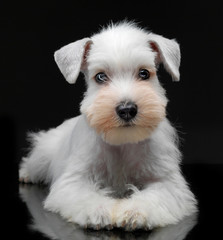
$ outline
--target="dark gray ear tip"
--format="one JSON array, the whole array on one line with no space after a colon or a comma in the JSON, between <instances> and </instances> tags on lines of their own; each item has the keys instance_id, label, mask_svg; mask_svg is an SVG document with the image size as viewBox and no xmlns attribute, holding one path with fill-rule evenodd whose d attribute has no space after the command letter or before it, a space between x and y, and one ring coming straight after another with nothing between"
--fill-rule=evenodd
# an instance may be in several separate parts
<instances>
[{"instance_id":1,"label":"dark gray ear tip","mask_svg":"<svg viewBox=\"0 0 223 240\"><path fill-rule=\"evenodd\" d=\"M174 76L173 75L172 80L175 82L179 82L180 80L180 74L178 74Z\"/></svg>"}]
</instances>

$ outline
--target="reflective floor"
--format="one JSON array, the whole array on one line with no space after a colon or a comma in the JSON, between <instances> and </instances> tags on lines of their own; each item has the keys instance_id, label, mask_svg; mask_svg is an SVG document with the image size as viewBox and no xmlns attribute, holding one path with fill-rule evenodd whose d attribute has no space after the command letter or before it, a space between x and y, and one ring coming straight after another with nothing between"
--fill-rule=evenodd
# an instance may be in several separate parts
<instances>
[{"instance_id":1,"label":"reflective floor","mask_svg":"<svg viewBox=\"0 0 223 240\"><path fill-rule=\"evenodd\" d=\"M222 239L223 220L222 216L223 212L223 199L222 194L223 186L223 165L188 165L183 167L183 172L185 177L190 184L192 190L198 198L199 204L199 214L191 216L185 219L178 224L159 229L149 232L142 231L130 232L126 232L116 229L111 231L103 230L105 231L82 230L73 224L67 223L58 215L45 211L42 206L42 203L45 198L47 193L47 189L43 187L35 185L27 185L15 183L10 183L11 190L9 197L4 205L6 214L5 221L6 225L2 230L6 232L9 237L11 235L17 238L34 240L35 239L59 239L68 240L75 239L79 240L86 239L104 239L102 240L124 239L133 240L131 239L168 240L197 239Z\"/></svg>"}]
</instances>

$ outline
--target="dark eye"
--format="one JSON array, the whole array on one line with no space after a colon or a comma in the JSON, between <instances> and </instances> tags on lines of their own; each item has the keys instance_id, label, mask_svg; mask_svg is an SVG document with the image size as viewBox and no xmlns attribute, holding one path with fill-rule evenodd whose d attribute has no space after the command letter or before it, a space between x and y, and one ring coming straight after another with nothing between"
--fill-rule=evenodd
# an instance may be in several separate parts
<instances>
[{"instance_id":1,"label":"dark eye","mask_svg":"<svg viewBox=\"0 0 223 240\"><path fill-rule=\"evenodd\" d=\"M100 72L96 74L95 79L97 83L101 84L105 83L108 79L107 75L105 73L101 72Z\"/></svg>"},{"instance_id":2,"label":"dark eye","mask_svg":"<svg viewBox=\"0 0 223 240\"><path fill-rule=\"evenodd\" d=\"M150 72L146 69L140 69L139 72L138 76L143 80L145 80L149 79L150 75Z\"/></svg>"}]
</instances>

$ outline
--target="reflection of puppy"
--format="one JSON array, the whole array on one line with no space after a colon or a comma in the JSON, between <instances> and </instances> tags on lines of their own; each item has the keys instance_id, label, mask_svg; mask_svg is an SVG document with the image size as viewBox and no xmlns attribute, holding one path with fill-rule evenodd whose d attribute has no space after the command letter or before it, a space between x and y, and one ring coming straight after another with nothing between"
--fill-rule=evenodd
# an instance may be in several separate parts
<instances>
[{"instance_id":1,"label":"reflection of puppy","mask_svg":"<svg viewBox=\"0 0 223 240\"><path fill-rule=\"evenodd\" d=\"M177 134L166 118L165 113L167 102L165 91L159 83L156 73L156 67L161 61L175 82L179 80L180 51L177 42L145 31L130 23L123 23L112 25L90 38L86 38L70 44L62 48L55 53L55 59L61 71L68 82L74 83L80 71L84 73L87 84L87 90L81 105L81 115L65 122L57 128L44 132L32 135L33 149L28 157L23 159L20 168L20 181L43 182L51 185L51 190L45 202L45 208L51 211L60 213L64 218L83 226L89 226L97 229L105 227L110 229L114 226L123 227L128 230L139 228L149 229L175 223L196 211L196 201L180 172L179 164L181 156L177 146Z\"/></svg>"},{"instance_id":2,"label":"reflection of puppy","mask_svg":"<svg viewBox=\"0 0 223 240\"><path fill-rule=\"evenodd\" d=\"M170 225L167 227L157 229L151 232L140 231L135 234L130 232L124 232L116 228L114 231L91 231L82 229L78 226L70 223L66 223L59 215L49 212L43 209L42 203L47 195L46 189L38 187L38 185L20 185L20 195L23 200L26 204L31 214L32 218L32 223L31 227L32 229L40 232L48 237L52 239L61 239L65 240L78 239L95 239L95 237L98 239L133 239L156 240L164 239L167 240L183 240L189 232L195 226L196 222L196 214L190 216L182 220L176 225Z\"/></svg>"}]
</instances>

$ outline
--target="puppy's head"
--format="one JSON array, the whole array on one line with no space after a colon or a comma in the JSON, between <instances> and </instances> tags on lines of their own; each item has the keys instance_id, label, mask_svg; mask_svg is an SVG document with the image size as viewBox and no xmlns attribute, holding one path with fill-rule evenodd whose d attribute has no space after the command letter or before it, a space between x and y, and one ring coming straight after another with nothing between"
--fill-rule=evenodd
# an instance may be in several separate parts
<instances>
[{"instance_id":1,"label":"puppy's head","mask_svg":"<svg viewBox=\"0 0 223 240\"><path fill-rule=\"evenodd\" d=\"M55 59L61 71L69 83L75 83L80 71L84 73L88 87L81 105L81 111L86 117L90 126L94 128L102 137L106 142L115 145L130 143L136 143L146 139L165 117L165 111L167 100L164 90L159 83L156 73L156 69L159 63L163 63L164 67L171 75L174 81L179 81L180 52L179 47L175 40L170 40L163 37L138 28L135 24L123 23L116 25L112 25L90 38L86 38L70 44L62 48L55 53Z\"/></svg>"}]
</instances>

